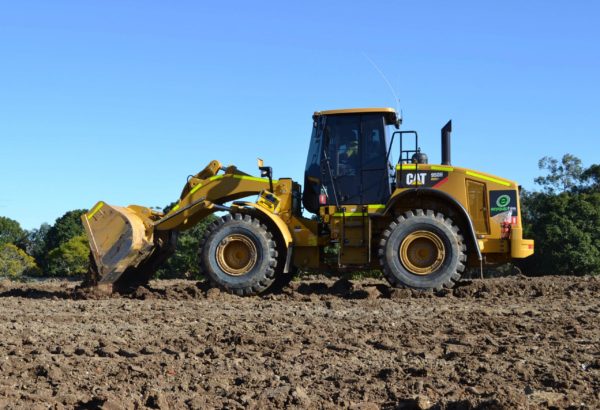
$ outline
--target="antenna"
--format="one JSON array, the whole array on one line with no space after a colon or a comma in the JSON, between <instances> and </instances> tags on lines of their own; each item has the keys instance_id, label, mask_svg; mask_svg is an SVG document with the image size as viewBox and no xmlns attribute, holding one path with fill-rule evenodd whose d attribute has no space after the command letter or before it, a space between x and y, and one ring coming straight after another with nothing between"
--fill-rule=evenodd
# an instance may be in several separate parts
<instances>
[{"instance_id":1,"label":"antenna","mask_svg":"<svg viewBox=\"0 0 600 410\"><path fill-rule=\"evenodd\" d=\"M389 81L383 72L377 65L367 54L363 52L363 55L371 64L380 75L389 88L394 98L394 100L396 104L396 112L400 112L399 106L400 102L400 101L394 89Z\"/></svg>"}]
</instances>

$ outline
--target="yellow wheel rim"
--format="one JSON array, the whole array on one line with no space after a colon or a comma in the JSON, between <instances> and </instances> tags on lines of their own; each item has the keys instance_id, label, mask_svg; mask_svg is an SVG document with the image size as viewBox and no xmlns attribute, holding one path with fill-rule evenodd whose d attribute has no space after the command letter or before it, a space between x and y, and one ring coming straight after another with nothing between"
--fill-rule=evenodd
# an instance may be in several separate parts
<instances>
[{"instance_id":1,"label":"yellow wheel rim","mask_svg":"<svg viewBox=\"0 0 600 410\"><path fill-rule=\"evenodd\" d=\"M439 236L432 232L428 231L415 231L408 235L402 242L399 250L399 254L401 262L406 269L412 273L418 275L428 275L436 271L443 263L445 256L445 248L443 242Z\"/></svg>"},{"instance_id":2,"label":"yellow wheel rim","mask_svg":"<svg viewBox=\"0 0 600 410\"><path fill-rule=\"evenodd\" d=\"M257 249L253 241L244 235L236 234L228 236L221 241L216 249L217 263L222 270L227 274L233 276L239 276L250 272L257 262L258 256Z\"/></svg>"}]
</instances>

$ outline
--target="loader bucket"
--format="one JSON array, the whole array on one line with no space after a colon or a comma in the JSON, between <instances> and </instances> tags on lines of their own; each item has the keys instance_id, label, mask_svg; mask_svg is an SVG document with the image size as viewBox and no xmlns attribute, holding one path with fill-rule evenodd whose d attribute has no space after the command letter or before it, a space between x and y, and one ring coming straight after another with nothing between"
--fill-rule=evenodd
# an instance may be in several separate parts
<instances>
[{"instance_id":1,"label":"loader bucket","mask_svg":"<svg viewBox=\"0 0 600 410\"><path fill-rule=\"evenodd\" d=\"M114 284L127 269L136 267L149 257L154 249L153 230L150 224L145 223L143 216L130 207L122 207L112 206L99 201L88 213L83 215L82 219L99 276L99 284Z\"/></svg>"}]
</instances>

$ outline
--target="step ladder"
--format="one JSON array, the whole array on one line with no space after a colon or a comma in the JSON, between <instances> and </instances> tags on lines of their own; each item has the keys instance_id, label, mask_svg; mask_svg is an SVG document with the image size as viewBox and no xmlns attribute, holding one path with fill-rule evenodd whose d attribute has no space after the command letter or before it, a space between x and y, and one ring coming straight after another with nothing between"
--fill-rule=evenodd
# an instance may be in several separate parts
<instances>
[{"instance_id":1,"label":"step ladder","mask_svg":"<svg viewBox=\"0 0 600 410\"><path fill-rule=\"evenodd\" d=\"M368 206L359 206L356 210L350 213L343 207L337 212L341 214L341 232L339 244L338 264L341 266L352 265L368 265L371 261L371 249L372 227L368 212Z\"/></svg>"}]
</instances>

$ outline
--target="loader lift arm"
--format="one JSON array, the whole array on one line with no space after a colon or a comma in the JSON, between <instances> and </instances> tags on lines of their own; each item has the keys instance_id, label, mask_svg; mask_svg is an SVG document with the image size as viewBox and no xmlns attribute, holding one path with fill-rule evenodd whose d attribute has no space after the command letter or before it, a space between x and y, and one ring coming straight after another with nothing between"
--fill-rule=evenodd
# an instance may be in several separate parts
<instances>
[{"instance_id":1,"label":"loader lift arm","mask_svg":"<svg viewBox=\"0 0 600 410\"><path fill-rule=\"evenodd\" d=\"M109 287L118 283L122 285L142 283L150 278L159 264L174 251L174 243L178 232L191 228L204 218L220 210L229 210L225 203L258 194L269 188L269 180L255 177L238 170L235 166L223 167L219 161L213 160L204 169L189 178L176 205L166 215L149 208L135 205L124 207L112 206L100 201L86 214L81 217L90 243L92 265L87 281Z\"/></svg>"},{"instance_id":2,"label":"loader lift arm","mask_svg":"<svg viewBox=\"0 0 600 410\"><path fill-rule=\"evenodd\" d=\"M190 178L183 190L179 201L170 212L154 224L155 229L162 231L175 229L179 231L185 230L190 228L209 215L220 210L230 210L222 204L261 193L259 192L269 189L269 180L252 176L238 170L235 166L223 167L219 161L214 160L201 171ZM223 174L217 175L219 170L224 170Z\"/></svg>"}]
</instances>

